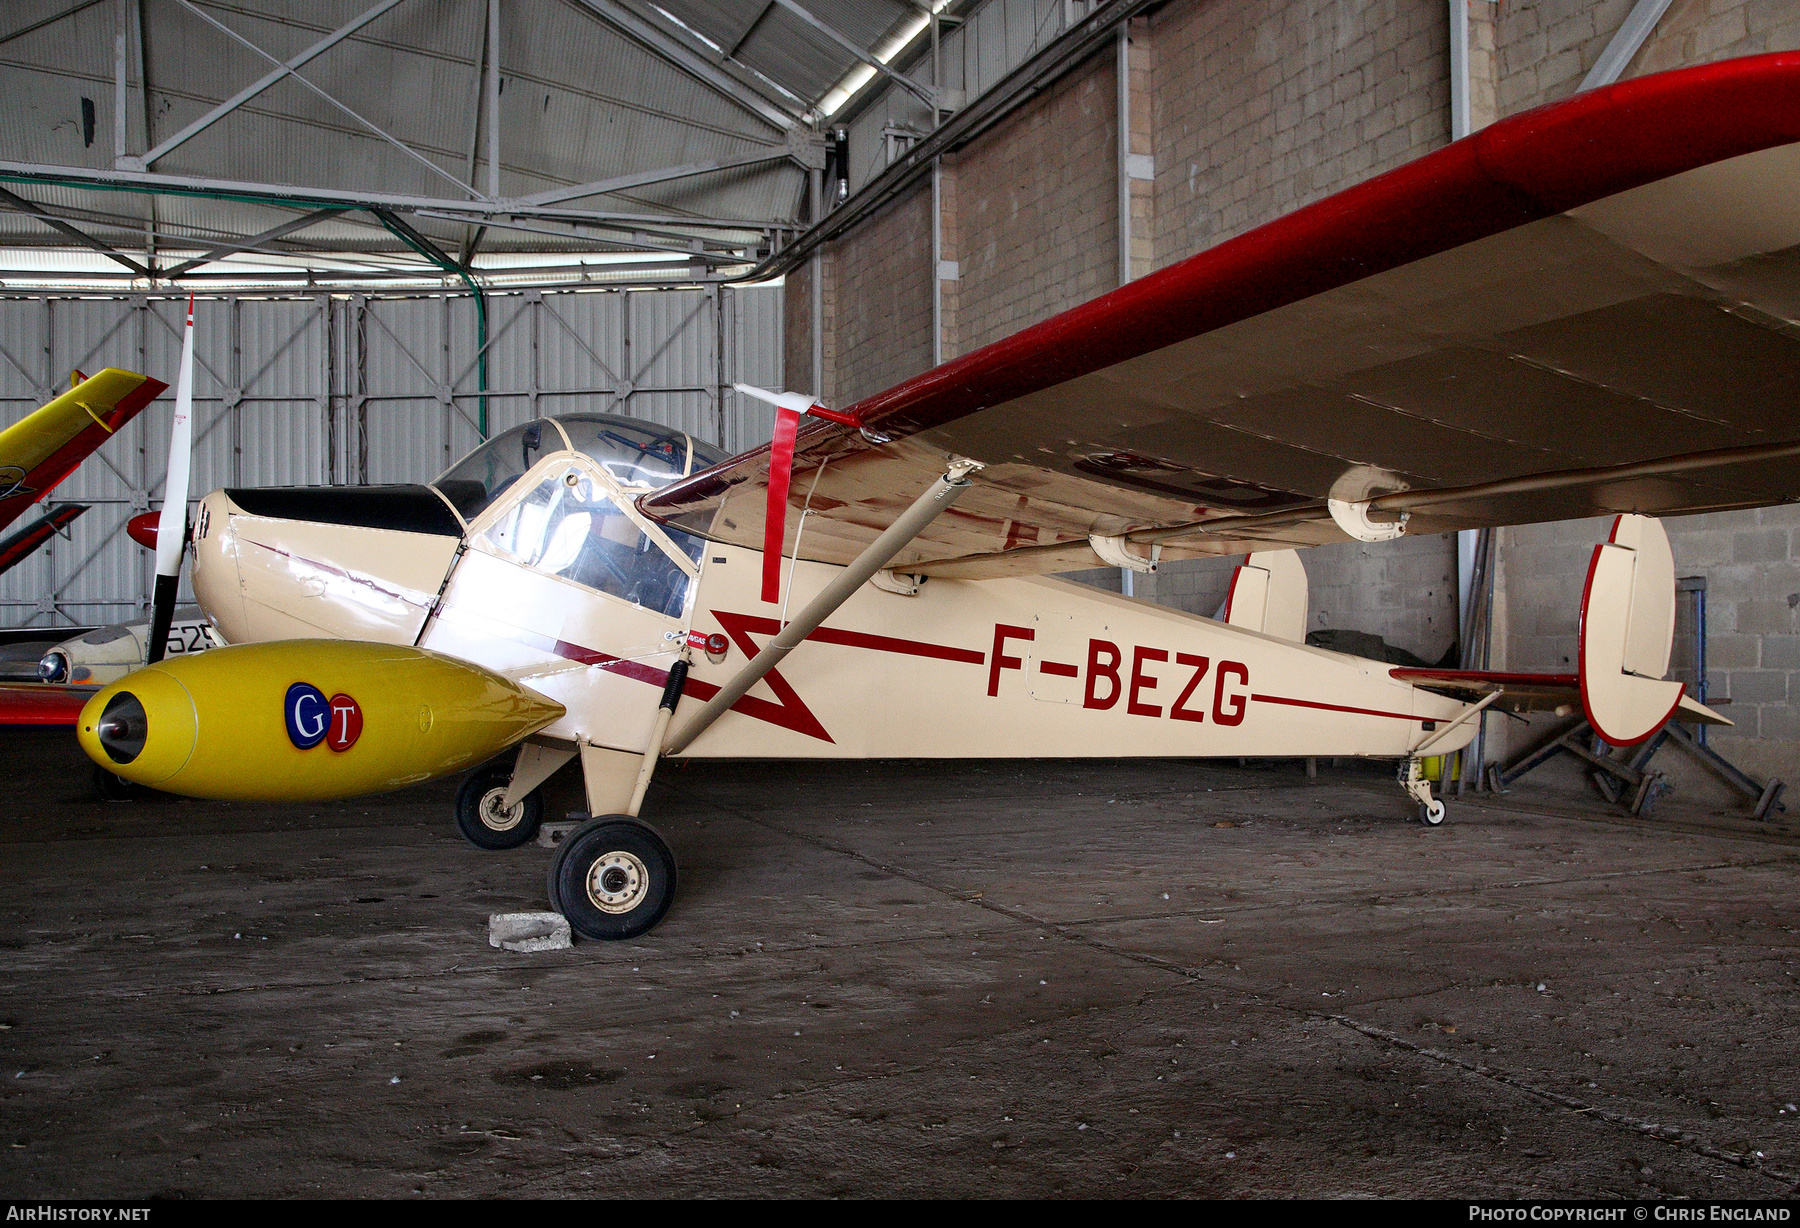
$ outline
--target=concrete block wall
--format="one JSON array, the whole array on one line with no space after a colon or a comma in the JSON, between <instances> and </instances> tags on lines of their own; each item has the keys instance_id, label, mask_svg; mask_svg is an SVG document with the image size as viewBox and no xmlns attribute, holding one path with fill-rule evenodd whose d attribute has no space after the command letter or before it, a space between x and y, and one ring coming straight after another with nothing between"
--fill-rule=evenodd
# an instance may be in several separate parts
<instances>
[{"instance_id":1,"label":"concrete block wall","mask_svg":"<svg viewBox=\"0 0 1800 1228\"><path fill-rule=\"evenodd\" d=\"M1410 160L1448 141L1447 15L1443 0L1374 0L1360 5L1312 0L1216 1L1167 5L1153 17L1158 266L1164 266Z\"/></svg>"},{"instance_id":2,"label":"concrete block wall","mask_svg":"<svg viewBox=\"0 0 1800 1228\"><path fill-rule=\"evenodd\" d=\"M1509 115L1573 94L1633 5L1631 0L1508 0L1496 7L1496 91L1499 115ZM1704 62L1800 47L1800 7L1777 0L1676 0L1660 19L1655 30L1622 74L1628 78Z\"/></svg>"},{"instance_id":3,"label":"concrete block wall","mask_svg":"<svg viewBox=\"0 0 1800 1228\"><path fill-rule=\"evenodd\" d=\"M809 260L787 275L783 289L783 383L785 389L820 393L812 388L812 306L811 291L813 268Z\"/></svg>"},{"instance_id":4,"label":"concrete block wall","mask_svg":"<svg viewBox=\"0 0 1800 1228\"><path fill-rule=\"evenodd\" d=\"M1380 544L1345 543L1302 551L1300 557L1309 579L1308 631L1329 629L1367 631L1434 664L1458 641L1454 536L1433 535ZM1244 556L1165 562L1154 576L1134 576L1134 596L1206 617L1213 617L1228 595L1232 573ZM1072 573L1068 577L1117 592L1121 586L1116 568Z\"/></svg>"},{"instance_id":5,"label":"concrete block wall","mask_svg":"<svg viewBox=\"0 0 1800 1228\"><path fill-rule=\"evenodd\" d=\"M833 333L836 344L829 395L835 405L848 405L924 371L932 365L931 246L931 196L928 182L893 204L830 249L835 312Z\"/></svg>"},{"instance_id":6,"label":"concrete block wall","mask_svg":"<svg viewBox=\"0 0 1800 1228\"><path fill-rule=\"evenodd\" d=\"M952 221L960 266L955 352L964 354L1118 287L1117 101L1114 60L1101 56L1069 75L959 152L954 168L956 208Z\"/></svg>"},{"instance_id":7,"label":"concrete block wall","mask_svg":"<svg viewBox=\"0 0 1800 1228\"><path fill-rule=\"evenodd\" d=\"M1449 141L1448 24L1443 0L1382 0L1358 6L1306 0L1168 4L1151 17L1149 35L1155 182L1155 264L1161 268L1411 160ZM1428 660L1436 661L1456 638L1455 546L1453 537L1435 536L1376 546L1352 544L1303 552L1313 598L1308 628L1369 631ZM1235 559L1167 563L1154 579L1154 600L1208 616L1219 608Z\"/></svg>"}]
</instances>

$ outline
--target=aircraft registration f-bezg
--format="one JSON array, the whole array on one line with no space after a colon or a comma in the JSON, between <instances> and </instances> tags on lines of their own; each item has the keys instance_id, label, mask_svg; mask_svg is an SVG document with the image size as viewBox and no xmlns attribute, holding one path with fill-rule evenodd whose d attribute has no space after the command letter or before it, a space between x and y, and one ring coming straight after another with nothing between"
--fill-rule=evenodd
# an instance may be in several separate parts
<instances>
[{"instance_id":1,"label":"aircraft registration f-bezg","mask_svg":"<svg viewBox=\"0 0 1800 1228\"><path fill-rule=\"evenodd\" d=\"M541 783L577 759L593 817L561 843L551 873L552 904L589 938L635 936L660 920L675 893L675 858L636 814L663 757L1367 756L1392 758L1427 823L1444 817L1417 763L1470 742L1480 712L1580 705L1605 741L1632 745L1671 719L1719 721L1666 678L1674 614L1672 555L1657 515L1767 505L1800 496L1800 54L1742 59L1629 81L1524 114L846 408L748 388L779 406L771 445L729 459L680 432L598 412L531 421L487 441L429 486L213 491L191 527L194 591L229 647L133 673L90 700L77 733L95 762L141 784L192 796L280 800L352 796L475 768L458 807L463 832L485 848L521 845L537 826ZM1306 582L1296 551L1317 544L1604 514L1617 517L1587 576L1575 673L1524 675L1402 668L1305 646ZM1049 572L1243 554L1222 620L1205 619L1049 577ZM161 527L158 614L173 601L185 503L171 496Z\"/></svg>"}]
</instances>

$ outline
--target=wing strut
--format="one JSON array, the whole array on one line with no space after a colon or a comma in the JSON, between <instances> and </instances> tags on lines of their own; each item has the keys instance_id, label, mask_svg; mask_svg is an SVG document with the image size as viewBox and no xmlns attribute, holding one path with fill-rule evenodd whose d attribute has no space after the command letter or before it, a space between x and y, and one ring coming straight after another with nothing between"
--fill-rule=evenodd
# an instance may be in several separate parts
<instances>
[{"instance_id":1,"label":"wing strut","mask_svg":"<svg viewBox=\"0 0 1800 1228\"><path fill-rule=\"evenodd\" d=\"M681 752L743 696L792 649L816 629L970 487L968 474L985 466L978 462L958 457L928 489L827 586L738 673L678 730L661 753L671 755Z\"/></svg>"}]
</instances>

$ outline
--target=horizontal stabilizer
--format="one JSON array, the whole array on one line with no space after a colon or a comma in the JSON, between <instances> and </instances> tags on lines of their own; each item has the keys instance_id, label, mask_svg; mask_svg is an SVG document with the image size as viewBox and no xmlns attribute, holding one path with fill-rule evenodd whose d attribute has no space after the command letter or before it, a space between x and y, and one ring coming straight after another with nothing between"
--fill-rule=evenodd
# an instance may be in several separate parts
<instances>
[{"instance_id":1,"label":"horizontal stabilizer","mask_svg":"<svg viewBox=\"0 0 1800 1228\"><path fill-rule=\"evenodd\" d=\"M1730 726L1734 724L1731 720L1684 694L1678 703L1675 718L1688 723Z\"/></svg>"}]
</instances>

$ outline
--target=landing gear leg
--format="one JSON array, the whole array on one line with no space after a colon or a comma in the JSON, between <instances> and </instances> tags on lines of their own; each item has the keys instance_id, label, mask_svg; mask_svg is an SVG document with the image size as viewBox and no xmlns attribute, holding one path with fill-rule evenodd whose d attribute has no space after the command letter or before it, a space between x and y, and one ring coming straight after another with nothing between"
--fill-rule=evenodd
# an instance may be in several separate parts
<instances>
[{"instance_id":1,"label":"landing gear leg","mask_svg":"<svg viewBox=\"0 0 1800 1228\"><path fill-rule=\"evenodd\" d=\"M1415 757L1404 761L1398 773L1398 783L1418 804L1420 820L1424 825L1434 827L1442 824L1446 816L1446 807L1443 801L1432 797L1430 782L1423 777L1420 760Z\"/></svg>"}]
</instances>

